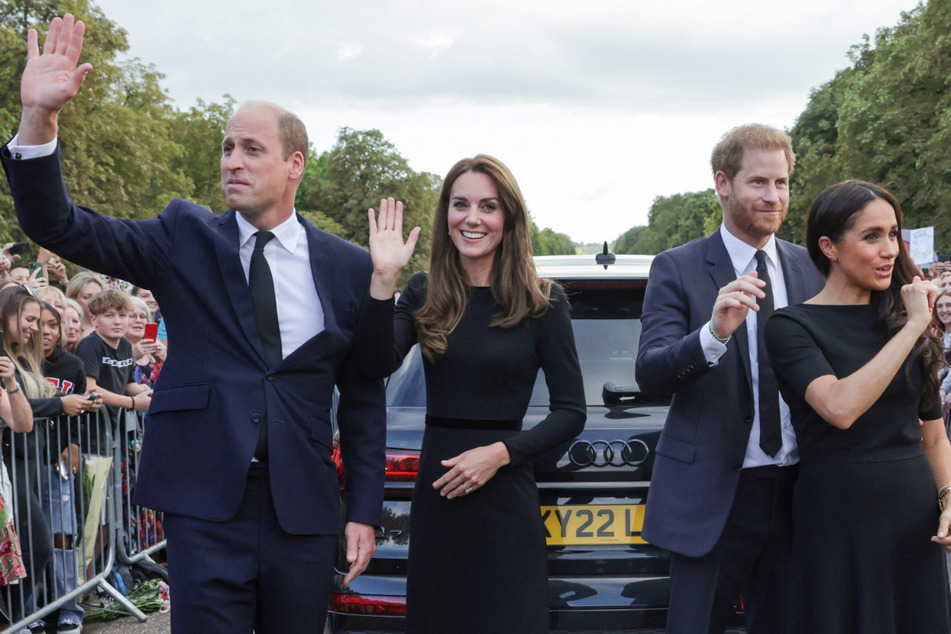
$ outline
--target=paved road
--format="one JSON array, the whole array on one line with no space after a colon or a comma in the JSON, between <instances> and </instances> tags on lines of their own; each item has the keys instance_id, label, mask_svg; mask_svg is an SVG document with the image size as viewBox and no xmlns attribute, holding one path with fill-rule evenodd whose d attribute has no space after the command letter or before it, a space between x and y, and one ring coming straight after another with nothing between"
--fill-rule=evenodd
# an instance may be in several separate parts
<instances>
[{"instance_id":1,"label":"paved road","mask_svg":"<svg viewBox=\"0 0 951 634\"><path fill-rule=\"evenodd\" d=\"M141 623L132 616L122 617L113 621L105 622L85 623L83 634L168 634L170 630L170 613L147 613L147 622Z\"/></svg>"},{"instance_id":2,"label":"paved road","mask_svg":"<svg viewBox=\"0 0 951 634\"><path fill-rule=\"evenodd\" d=\"M170 613L161 614L156 612L148 614L148 618L145 623L141 623L132 617L123 617L111 622L101 623L87 623L84 628L84 634L170 634ZM949 581L951 581L951 555L949 555Z\"/></svg>"}]
</instances>

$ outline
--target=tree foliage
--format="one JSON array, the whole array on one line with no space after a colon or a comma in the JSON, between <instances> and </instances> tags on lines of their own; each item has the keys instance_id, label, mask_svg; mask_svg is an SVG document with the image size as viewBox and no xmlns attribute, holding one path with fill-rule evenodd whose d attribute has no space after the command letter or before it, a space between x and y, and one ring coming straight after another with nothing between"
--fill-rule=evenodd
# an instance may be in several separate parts
<instances>
[{"instance_id":1,"label":"tree foliage","mask_svg":"<svg viewBox=\"0 0 951 634\"><path fill-rule=\"evenodd\" d=\"M539 230L534 221L531 221L530 228L530 237L534 255L568 255L576 253L569 236L565 234L556 232L550 228L546 228Z\"/></svg>"},{"instance_id":2,"label":"tree foliage","mask_svg":"<svg viewBox=\"0 0 951 634\"><path fill-rule=\"evenodd\" d=\"M421 234L414 254L401 279L401 285L414 273L428 268L431 249L432 220L442 181L437 175L425 172L415 172L393 144L378 129L361 131L344 127L339 130L337 140L333 148L309 160L298 195L297 204L299 209L315 213L322 222L331 221L337 235L362 246L368 245L367 209L372 208L378 210L381 197L391 197L404 202L404 226L407 232L414 226L421 227Z\"/></svg>"},{"instance_id":3,"label":"tree foliage","mask_svg":"<svg viewBox=\"0 0 951 634\"><path fill-rule=\"evenodd\" d=\"M655 198L649 213L647 226L634 227L621 235L616 241L614 249L616 253L656 254L708 234L719 224L722 214L715 192L712 188L699 192L680 193L669 196L659 196Z\"/></svg>"},{"instance_id":4,"label":"tree foliage","mask_svg":"<svg viewBox=\"0 0 951 634\"><path fill-rule=\"evenodd\" d=\"M935 250L946 254L951 246L951 155L947 151L951 137L951 3L933 0L903 14L897 26L879 29L873 38L867 37L850 51L851 66L814 93L792 131L801 166L796 175L796 199L789 215L804 219L812 200L826 186L851 177L876 182L890 190L902 204L905 228L935 226Z\"/></svg>"}]
</instances>

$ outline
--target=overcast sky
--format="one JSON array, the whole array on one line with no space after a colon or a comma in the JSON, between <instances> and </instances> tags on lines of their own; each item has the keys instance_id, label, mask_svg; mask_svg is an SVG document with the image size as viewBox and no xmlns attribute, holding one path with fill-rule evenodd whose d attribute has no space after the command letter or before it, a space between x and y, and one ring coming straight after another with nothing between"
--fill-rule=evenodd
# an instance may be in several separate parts
<instances>
[{"instance_id":1,"label":"overcast sky","mask_svg":"<svg viewBox=\"0 0 951 634\"><path fill-rule=\"evenodd\" d=\"M520 0L465 2L422 0L163 0L160 5L122 0L95 0L107 16L128 31L132 57L154 64L166 77L164 85L178 106L186 109L198 100L220 101L226 92L239 101L266 98L301 114L318 153L332 146L339 127L380 130L417 169L444 175L458 159L478 153L494 154L513 169L537 223L586 242L612 240L634 225L645 224L653 198L712 186L708 155L719 137L732 126L754 121L790 128L815 89L849 64L848 49L882 26L893 26L918 0L590 0L583 2Z\"/></svg>"}]
</instances>

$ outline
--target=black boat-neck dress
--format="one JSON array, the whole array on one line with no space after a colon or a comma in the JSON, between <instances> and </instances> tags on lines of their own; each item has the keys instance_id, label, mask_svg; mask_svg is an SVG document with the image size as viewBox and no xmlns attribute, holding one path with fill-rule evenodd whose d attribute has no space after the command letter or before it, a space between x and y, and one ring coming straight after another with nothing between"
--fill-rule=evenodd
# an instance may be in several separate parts
<instances>
[{"instance_id":1,"label":"black boat-neck dress","mask_svg":"<svg viewBox=\"0 0 951 634\"><path fill-rule=\"evenodd\" d=\"M411 634L458 633L529 634L549 631L546 542L531 461L549 450L571 440L581 432L586 415L583 383L564 292L555 284L550 309L538 319L528 319L513 328L503 329L488 326L500 309L488 287L471 287L468 305L460 323L448 337L448 350L433 363L424 360L427 395L427 419L411 510L407 600L407 632ZM484 485L469 494L448 501L431 484L449 470L440 461L499 440L507 446L512 461ZM426 301L426 274L418 274L411 279L395 308L393 365L397 366L417 340L414 313ZM520 430L539 368L543 370L550 394L550 414L532 429Z\"/></svg>"},{"instance_id":2,"label":"black boat-neck dress","mask_svg":"<svg viewBox=\"0 0 951 634\"><path fill-rule=\"evenodd\" d=\"M828 374L844 379L869 362L888 341L871 305L822 305L802 304L778 310L768 321L766 333L767 350L784 398L789 405L800 451L800 471L794 494L792 597L793 632L813 634L949 633L948 583L944 549L929 540L937 532L939 515L933 472L921 446L920 420L941 419L940 406L922 407L923 371L919 358L911 354L882 395L849 429L838 429L821 418L804 400L805 389L814 379Z\"/></svg>"}]
</instances>

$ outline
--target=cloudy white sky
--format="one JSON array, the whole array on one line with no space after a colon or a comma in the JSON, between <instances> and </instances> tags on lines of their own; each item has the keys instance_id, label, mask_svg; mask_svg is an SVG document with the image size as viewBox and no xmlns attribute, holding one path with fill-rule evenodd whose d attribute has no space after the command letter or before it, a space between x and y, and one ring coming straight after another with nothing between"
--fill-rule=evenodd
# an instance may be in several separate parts
<instances>
[{"instance_id":1,"label":"cloudy white sky","mask_svg":"<svg viewBox=\"0 0 951 634\"><path fill-rule=\"evenodd\" d=\"M160 4L112 0L95 0L106 15L128 31L132 56L155 65L166 77L164 84L179 107L188 108L198 99L220 101L226 92L239 101L262 98L277 102L302 115L318 153L333 145L338 127L381 130L415 168L443 175L459 158L485 152L501 158L516 175L536 222L586 242L612 240L632 226L645 223L654 196L705 189L713 183L708 164L711 147L729 127L753 120L789 128L807 103L810 92L849 64L847 50L880 27L894 25L918 0L594 0L569 2L546 0L335 0L164 0Z\"/></svg>"}]
</instances>

